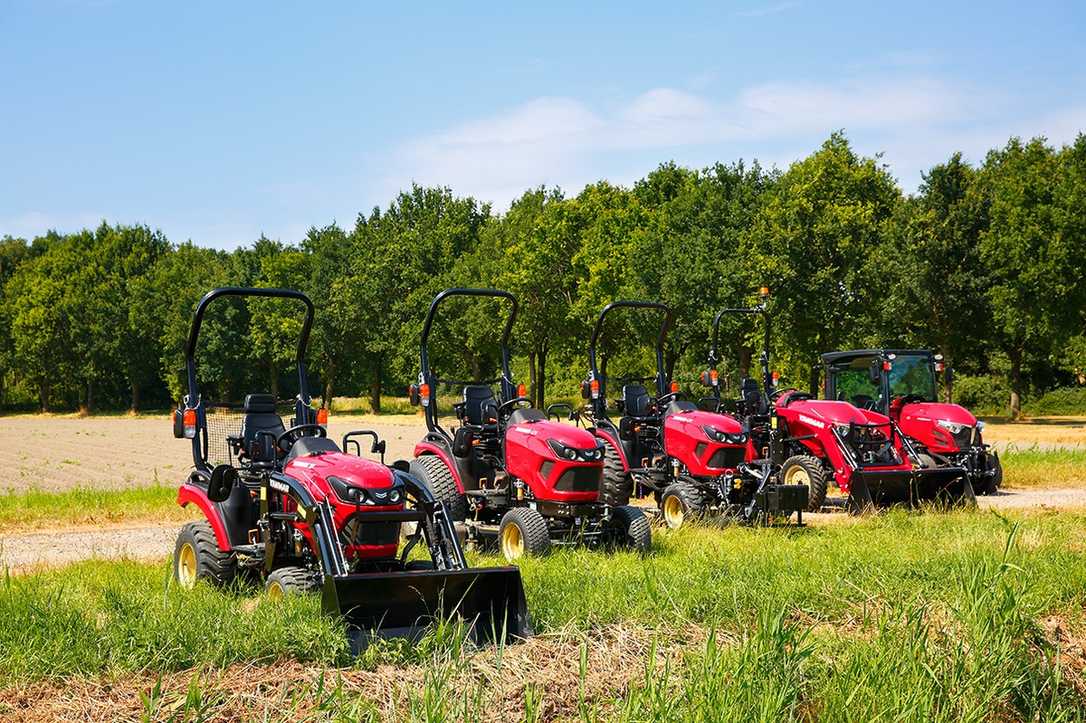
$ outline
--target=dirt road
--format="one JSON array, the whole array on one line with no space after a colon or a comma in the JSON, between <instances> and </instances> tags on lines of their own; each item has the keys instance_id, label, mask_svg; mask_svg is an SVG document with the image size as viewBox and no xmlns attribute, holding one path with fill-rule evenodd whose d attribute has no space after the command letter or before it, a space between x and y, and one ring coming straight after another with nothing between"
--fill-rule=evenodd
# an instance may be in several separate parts
<instances>
[{"instance_id":1,"label":"dirt road","mask_svg":"<svg viewBox=\"0 0 1086 723\"><path fill-rule=\"evenodd\" d=\"M171 555L178 525L125 526L72 529L55 532L0 534L0 569L6 568L16 574L44 567L53 567L85 559L130 559L150 561L164 560ZM1072 489L1035 489L1002 491L998 496L979 498L980 509L1018 510L1069 509L1086 511L1086 488ZM805 521L812 525L829 524L850 518L842 511L805 514Z\"/></svg>"}]
</instances>

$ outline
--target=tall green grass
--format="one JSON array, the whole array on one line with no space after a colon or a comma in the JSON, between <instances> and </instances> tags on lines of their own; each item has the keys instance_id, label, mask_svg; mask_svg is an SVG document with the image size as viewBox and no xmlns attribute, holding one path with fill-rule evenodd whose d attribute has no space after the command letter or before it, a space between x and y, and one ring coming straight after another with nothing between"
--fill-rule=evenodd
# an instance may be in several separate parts
<instances>
[{"instance_id":1,"label":"tall green grass","mask_svg":"<svg viewBox=\"0 0 1086 723\"><path fill-rule=\"evenodd\" d=\"M1082 718L1083 703L1061 677L1054 650L1036 621L1053 614L1076 626L1084 623L1086 572L1080 538L1086 517L1070 513L1000 516L993 513L919 514L896 512L873 518L799 530L730 528L659 531L650 556L569 550L522 564L529 608L537 631L590 630L610 623L650 626L661 643L690 625L714 631L676 663L660 666L651 652L635 664L642 671L628 688L590 697L535 681L523 690L524 717L543 719L562 705L583 720L779 720L809 718L829 720L982 720L992 718L1060 720ZM252 592L182 591L170 584L167 565L92 562L0 582L0 679L1 683L133 671L167 672L294 659L325 666L372 669L384 664L418 666L424 681L397 701L403 716L420 720L477 719L493 714L493 680L477 672L478 661L450 625L415 647L398 641L375 646L358 659L351 658L337 623L321 616L315 598L273 604ZM330 679L300 683L282 717L319 708L334 718L367 718L380 714L377 702L364 699ZM224 704L223 692L196 686L191 704L202 710ZM152 690L145 703L150 711L158 704ZM474 558L477 564L496 564L495 558ZM579 655L575 642L566 654Z\"/></svg>"},{"instance_id":2,"label":"tall green grass","mask_svg":"<svg viewBox=\"0 0 1086 723\"><path fill-rule=\"evenodd\" d=\"M84 524L98 524L153 519L165 521L192 516L177 506L177 486L156 484L151 486L120 489L79 488L63 491L50 491L32 490L0 495L0 530L28 527L57 527Z\"/></svg>"},{"instance_id":3,"label":"tall green grass","mask_svg":"<svg viewBox=\"0 0 1086 723\"><path fill-rule=\"evenodd\" d=\"M1086 485L1086 448L1058 448L1046 449L1035 446L1021 447L1012 445L999 453L1004 471L1004 485L1008 487L1072 487Z\"/></svg>"}]
</instances>

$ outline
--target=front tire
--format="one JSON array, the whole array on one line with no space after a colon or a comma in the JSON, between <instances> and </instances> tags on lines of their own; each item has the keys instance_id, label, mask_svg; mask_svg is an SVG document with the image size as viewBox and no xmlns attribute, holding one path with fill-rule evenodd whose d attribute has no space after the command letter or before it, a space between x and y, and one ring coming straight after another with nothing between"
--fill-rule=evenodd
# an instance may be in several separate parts
<instances>
[{"instance_id":1,"label":"front tire","mask_svg":"<svg viewBox=\"0 0 1086 723\"><path fill-rule=\"evenodd\" d=\"M622 546L640 553L647 553L651 548L651 528L647 518L641 509L631 506L621 506L613 509L610 523L613 542L618 546Z\"/></svg>"},{"instance_id":2,"label":"front tire","mask_svg":"<svg viewBox=\"0 0 1086 723\"><path fill-rule=\"evenodd\" d=\"M237 573L236 558L233 553L220 551L215 534L210 524L205 520L188 523L181 528L175 544L174 561L174 579L182 588L192 589L200 579L219 587L225 587L234 581Z\"/></svg>"},{"instance_id":3,"label":"front tire","mask_svg":"<svg viewBox=\"0 0 1086 723\"><path fill-rule=\"evenodd\" d=\"M827 472L823 467L819 459L810 455L794 455L786 460L781 468L780 477L782 484L806 484L809 490L807 512L817 512L824 504L827 496L828 486Z\"/></svg>"},{"instance_id":4,"label":"front tire","mask_svg":"<svg viewBox=\"0 0 1086 723\"><path fill-rule=\"evenodd\" d=\"M1001 462L997 454L991 453L987 456L988 464L988 471L992 473L991 476L985 476L983 483L975 485L977 493L983 495L992 495L997 493L1003 481L1003 470Z\"/></svg>"},{"instance_id":5,"label":"front tire","mask_svg":"<svg viewBox=\"0 0 1086 723\"><path fill-rule=\"evenodd\" d=\"M532 556L542 556L549 552L551 544L549 530L545 519L536 510L526 507L511 508L504 514L499 526L498 536L499 548L507 561L513 562L526 554Z\"/></svg>"},{"instance_id":6,"label":"front tire","mask_svg":"<svg viewBox=\"0 0 1086 723\"><path fill-rule=\"evenodd\" d=\"M467 502L466 497L459 489L451 471L440 457L432 454L426 454L416 458L410 463L409 472L421 480L430 490L436 499L444 504L447 513L454 522L464 521L467 513Z\"/></svg>"},{"instance_id":7,"label":"front tire","mask_svg":"<svg viewBox=\"0 0 1086 723\"><path fill-rule=\"evenodd\" d=\"M292 566L285 566L274 570L269 574L265 582L265 589L267 596L271 599L280 599L290 596L306 594L316 591L319 587L318 577L311 571L302 567Z\"/></svg>"},{"instance_id":8,"label":"front tire","mask_svg":"<svg viewBox=\"0 0 1086 723\"><path fill-rule=\"evenodd\" d=\"M679 529L687 522L700 516L704 509L704 501L700 489L688 480L681 479L666 487L662 495L659 505L665 524L671 529Z\"/></svg>"}]
</instances>

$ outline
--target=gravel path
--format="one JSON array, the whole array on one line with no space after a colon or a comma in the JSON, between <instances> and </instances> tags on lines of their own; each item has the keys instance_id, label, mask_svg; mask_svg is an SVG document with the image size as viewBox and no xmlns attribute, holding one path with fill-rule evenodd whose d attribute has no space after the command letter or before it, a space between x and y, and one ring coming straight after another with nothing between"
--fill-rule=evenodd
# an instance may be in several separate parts
<instances>
[{"instance_id":1,"label":"gravel path","mask_svg":"<svg viewBox=\"0 0 1086 723\"><path fill-rule=\"evenodd\" d=\"M16 573L26 572L43 567L53 567L85 559L131 559L157 561L171 556L179 524L168 525L103 527L47 532L0 534L0 569L7 568ZM1064 489L1027 489L1002 491L996 496L978 498L980 509L1086 509L1086 488ZM847 519L842 511L805 515L805 520L812 524L831 524L835 521Z\"/></svg>"}]
</instances>

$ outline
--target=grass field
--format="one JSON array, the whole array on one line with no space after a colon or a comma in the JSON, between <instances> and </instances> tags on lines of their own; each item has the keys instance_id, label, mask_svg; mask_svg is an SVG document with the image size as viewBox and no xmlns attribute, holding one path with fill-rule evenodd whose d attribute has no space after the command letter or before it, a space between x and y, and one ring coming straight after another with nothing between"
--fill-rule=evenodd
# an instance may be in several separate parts
<instances>
[{"instance_id":1,"label":"grass field","mask_svg":"<svg viewBox=\"0 0 1086 723\"><path fill-rule=\"evenodd\" d=\"M251 592L183 591L171 586L166 564L91 562L0 582L0 705L46 718L60 710L90 712L107 703L134 717L292 719L462 719L795 720L1075 720L1085 713L1081 635L1086 625L1086 516L1068 513L1001 516L993 513L913 514L897 512L862 521L800 530L727 528L660 532L648 558L570 550L522 564L529 606L539 637L524 645L475 651L464 645L451 625L415 646L387 642L352 660L336 623L320 616L314 598L275 603Z\"/></svg>"}]
</instances>

